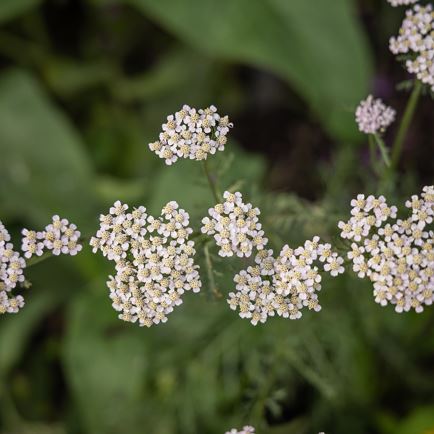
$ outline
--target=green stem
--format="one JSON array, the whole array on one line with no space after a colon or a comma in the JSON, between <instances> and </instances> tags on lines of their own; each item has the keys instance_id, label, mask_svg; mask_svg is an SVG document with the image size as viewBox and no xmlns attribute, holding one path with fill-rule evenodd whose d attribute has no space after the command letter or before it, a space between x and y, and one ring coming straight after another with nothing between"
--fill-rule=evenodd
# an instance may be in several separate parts
<instances>
[{"instance_id":1,"label":"green stem","mask_svg":"<svg viewBox=\"0 0 434 434\"><path fill-rule=\"evenodd\" d=\"M204 252L206 264L209 283L211 287L212 292L216 298L221 298L222 296L221 292L218 289L215 281L214 276L213 266L210 253L209 252L208 244L205 244L204 248Z\"/></svg>"},{"instance_id":2,"label":"green stem","mask_svg":"<svg viewBox=\"0 0 434 434\"><path fill-rule=\"evenodd\" d=\"M217 187L210 173L207 161L206 159L201 161L203 161L203 169L208 181L211 190L216 203L218 203L222 200L220 200L220 195L218 192Z\"/></svg>"},{"instance_id":3,"label":"green stem","mask_svg":"<svg viewBox=\"0 0 434 434\"><path fill-rule=\"evenodd\" d=\"M40 256L34 256L31 258L26 260L26 268L32 267L33 266L50 258L53 256L51 252L48 252L50 251L44 253Z\"/></svg>"},{"instance_id":4,"label":"green stem","mask_svg":"<svg viewBox=\"0 0 434 434\"><path fill-rule=\"evenodd\" d=\"M376 152L376 147L375 142L373 137L370 133L368 136L369 147L370 159L370 163L373 170L376 175L378 175L379 170L378 169L377 159Z\"/></svg>"},{"instance_id":5,"label":"green stem","mask_svg":"<svg viewBox=\"0 0 434 434\"><path fill-rule=\"evenodd\" d=\"M388 151L383 140L382 139L378 134L374 134L374 138L376 143L380 150L381 155L385 165L388 167L390 167L391 163L388 153Z\"/></svg>"},{"instance_id":6,"label":"green stem","mask_svg":"<svg viewBox=\"0 0 434 434\"><path fill-rule=\"evenodd\" d=\"M422 85L421 81L416 80L414 87L409 99L403 116L394 142L392 147L391 160L391 165L390 167L392 171L396 168L400 158L404 141L407 134L408 129L413 117L420 95L421 95Z\"/></svg>"}]
</instances>

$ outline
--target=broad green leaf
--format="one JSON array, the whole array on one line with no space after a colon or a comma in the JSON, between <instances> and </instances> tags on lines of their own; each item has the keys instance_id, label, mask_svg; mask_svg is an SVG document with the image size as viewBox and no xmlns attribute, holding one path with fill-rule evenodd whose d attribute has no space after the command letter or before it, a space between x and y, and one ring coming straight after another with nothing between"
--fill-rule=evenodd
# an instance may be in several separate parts
<instances>
[{"instance_id":1,"label":"broad green leaf","mask_svg":"<svg viewBox=\"0 0 434 434\"><path fill-rule=\"evenodd\" d=\"M19 15L26 12L37 5L42 1L40 0L0 0L0 23L14 18Z\"/></svg>"},{"instance_id":2,"label":"broad green leaf","mask_svg":"<svg viewBox=\"0 0 434 434\"><path fill-rule=\"evenodd\" d=\"M146 362L144 348L140 340L140 334L132 332L132 328L117 319L109 304L109 300L105 293L84 295L76 299L75 303L71 305L68 326L68 331L65 341L64 361L68 380L86 428L87 433L115 433L122 432L124 427L128 427L131 434L140 432L138 425L141 403L140 399Z\"/></svg>"},{"instance_id":3,"label":"broad green leaf","mask_svg":"<svg viewBox=\"0 0 434 434\"><path fill-rule=\"evenodd\" d=\"M66 118L48 99L35 79L23 72L14 70L0 76L0 197L3 213L9 213L20 217L24 216L35 223L48 223L47 219L54 214L63 214L79 224L89 224L94 213L92 211L94 199L92 170L79 136Z\"/></svg>"},{"instance_id":4,"label":"broad green leaf","mask_svg":"<svg viewBox=\"0 0 434 434\"><path fill-rule=\"evenodd\" d=\"M353 139L357 135L353 117L353 110L358 101L367 93L371 68L371 59L358 24L352 13L353 2L349 0L335 0L331 2L312 0L223 0L217 2L212 0L124 0L139 8L186 42L214 57L243 62L271 70L289 82L310 105L329 132L341 139Z\"/></svg>"}]
</instances>

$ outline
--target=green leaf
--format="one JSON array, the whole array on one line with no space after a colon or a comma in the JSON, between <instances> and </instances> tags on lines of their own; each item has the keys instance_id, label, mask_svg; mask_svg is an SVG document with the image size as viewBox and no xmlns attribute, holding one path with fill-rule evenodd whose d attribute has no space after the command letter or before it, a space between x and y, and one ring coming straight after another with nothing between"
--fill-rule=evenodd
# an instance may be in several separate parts
<instances>
[{"instance_id":1,"label":"green leaf","mask_svg":"<svg viewBox=\"0 0 434 434\"><path fill-rule=\"evenodd\" d=\"M34 7L39 4L42 0L0 0L0 23L14 18L19 15L26 12Z\"/></svg>"},{"instance_id":2,"label":"green leaf","mask_svg":"<svg viewBox=\"0 0 434 434\"><path fill-rule=\"evenodd\" d=\"M94 217L93 206L94 202L92 169L80 138L65 116L50 102L35 79L23 72L14 70L0 76L0 200L2 204L2 213L8 213L20 217L24 216L37 224L47 223L47 219L54 214L63 214L78 224L89 224Z\"/></svg>"},{"instance_id":3,"label":"green leaf","mask_svg":"<svg viewBox=\"0 0 434 434\"><path fill-rule=\"evenodd\" d=\"M140 409L143 404L140 399L146 362L144 347L140 339L140 329L136 326L129 326L116 318L105 292L97 294L88 294L78 298L71 306L67 334L65 341L64 361L68 380L88 433L114 433L123 432L123 427L128 427L131 434L139 432Z\"/></svg>"},{"instance_id":4,"label":"green leaf","mask_svg":"<svg viewBox=\"0 0 434 434\"><path fill-rule=\"evenodd\" d=\"M351 0L337 0L330 2L320 2L314 0L222 0L217 2L213 0L124 0L139 8L184 41L212 56L227 60L243 62L271 70L289 82L310 105L329 132L341 139L353 139L358 136L354 123L353 112L356 105L367 92L371 70L371 61L364 37L353 15Z\"/></svg>"}]
</instances>

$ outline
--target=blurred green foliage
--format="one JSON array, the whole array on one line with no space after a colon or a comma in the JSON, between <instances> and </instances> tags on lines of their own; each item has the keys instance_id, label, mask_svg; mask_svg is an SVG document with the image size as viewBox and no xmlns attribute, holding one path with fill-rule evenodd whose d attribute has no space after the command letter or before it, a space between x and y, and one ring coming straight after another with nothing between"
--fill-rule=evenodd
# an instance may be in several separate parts
<instances>
[{"instance_id":1,"label":"blurred green foliage","mask_svg":"<svg viewBox=\"0 0 434 434\"><path fill-rule=\"evenodd\" d=\"M232 118L248 110L249 98L237 65L264 70L281 78L290 91L282 97L333 141L330 158L304 170L307 180L314 172L321 182L321 198L311 203L289 192L269 192L270 164L262 155L250 153L233 139L225 151L209 161L223 188L237 187L261 208L263 222L277 251L285 242L294 246L316 233L336 243L336 221L348 211L348 199L358 191L376 191L375 179L361 162L352 111L356 103L368 92L372 75L372 57L353 2L348 0L219 0L114 0L62 1L0 0L0 59L3 70L0 76L0 217L17 239L20 227L43 227L53 213L68 217L88 235L97 229L99 213L116 199L143 205L156 214L166 201L174 199L190 212L195 228L213 201L198 163L183 160L168 168L145 145L155 138L166 115L185 103L201 107L214 103ZM324 431L330 434L425 434L433 429L434 383L434 313L398 315L373 303L370 286L349 274L324 282L321 314L306 313L300 321L273 320L255 328L229 310L223 298L216 298L209 283L202 249L198 254L204 285L201 295L186 295L184 304L171 315L167 324L147 329L120 322L110 304L105 283L112 266L87 248L75 258L53 258L27 270L27 276L34 286L27 292L27 305L19 315L0 318L0 429L5 433L74 433L81 434L150 433L217 434L246 423L257 426L258 433L301 434ZM244 265L239 261L223 261L212 251L217 288L224 296L232 289L232 275ZM417 172L404 174L395 198L419 188ZM302 157L294 164L304 166Z\"/></svg>"}]
</instances>

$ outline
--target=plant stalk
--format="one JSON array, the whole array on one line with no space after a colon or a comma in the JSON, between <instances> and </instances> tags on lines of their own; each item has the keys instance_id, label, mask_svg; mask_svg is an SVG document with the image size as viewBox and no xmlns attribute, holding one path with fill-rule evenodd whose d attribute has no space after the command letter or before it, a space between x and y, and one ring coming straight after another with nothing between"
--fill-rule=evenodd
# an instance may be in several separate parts
<instances>
[{"instance_id":1,"label":"plant stalk","mask_svg":"<svg viewBox=\"0 0 434 434\"><path fill-rule=\"evenodd\" d=\"M218 192L217 187L210 173L207 160L205 159L206 160L201 160L203 161L203 165L202 166L207 179L209 185L216 203L220 203L220 195Z\"/></svg>"}]
</instances>

